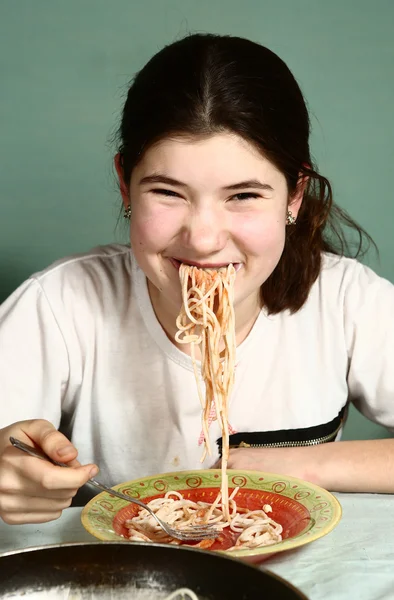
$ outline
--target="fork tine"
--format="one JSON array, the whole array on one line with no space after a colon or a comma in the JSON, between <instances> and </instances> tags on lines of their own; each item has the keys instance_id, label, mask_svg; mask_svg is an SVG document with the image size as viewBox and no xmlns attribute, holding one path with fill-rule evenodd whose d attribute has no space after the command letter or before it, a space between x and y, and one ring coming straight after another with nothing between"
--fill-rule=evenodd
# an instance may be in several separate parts
<instances>
[{"instance_id":1,"label":"fork tine","mask_svg":"<svg viewBox=\"0 0 394 600\"><path fill-rule=\"evenodd\" d=\"M197 542L205 540L214 540L215 538L211 536L200 536L196 537L195 535L193 536L185 536L181 538L180 537L181 541L188 542Z\"/></svg>"},{"instance_id":2,"label":"fork tine","mask_svg":"<svg viewBox=\"0 0 394 600\"><path fill-rule=\"evenodd\" d=\"M180 530L177 534L181 534L182 535L182 539L186 540L201 539L212 539L216 537L221 532L217 530L208 532L209 531L203 532L196 532L184 530L184 531Z\"/></svg>"},{"instance_id":3,"label":"fork tine","mask_svg":"<svg viewBox=\"0 0 394 600\"><path fill-rule=\"evenodd\" d=\"M181 529L176 531L182 531L180 532L187 534L185 535L202 534L211 535L220 533L220 530L215 529L207 530L201 530L197 531L193 529L183 529L185 530L183 530Z\"/></svg>"},{"instance_id":4,"label":"fork tine","mask_svg":"<svg viewBox=\"0 0 394 600\"><path fill-rule=\"evenodd\" d=\"M190 533L192 534L187 534L183 536L186 539L202 539L200 540L208 539L212 539L217 536L215 536L211 534L209 535L206 533L196 536L196 534Z\"/></svg>"},{"instance_id":5,"label":"fork tine","mask_svg":"<svg viewBox=\"0 0 394 600\"><path fill-rule=\"evenodd\" d=\"M188 525L183 527L183 530L192 532L193 531L218 531L221 529L220 528L213 526L216 524L208 525L192 525L188 524ZM181 530L182 528L182 524L179 529Z\"/></svg>"},{"instance_id":6,"label":"fork tine","mask_svg":"<svg viewBox=\"0 0 394 600\"><path fill-rule=\"evenodd\" d=\"M213 526L216 524L210 524L208 525L193 525L192 529L188 529L188 530L193 531L213 531L217 529Z\"/></svg>"},{"instance_id":7,"label":"fork tine","mask_svg":"<svg viewBox=\"0 0 394 600\"><path fill-rule=\"evenodd\" d=\"M213 538L218 536L221 532L217 530L207 531L196 532L187 530L187 531L180 530L179 532L189 537L193 536L198 537L203 537L201 536Z\"/></svg>"}]
</instances>

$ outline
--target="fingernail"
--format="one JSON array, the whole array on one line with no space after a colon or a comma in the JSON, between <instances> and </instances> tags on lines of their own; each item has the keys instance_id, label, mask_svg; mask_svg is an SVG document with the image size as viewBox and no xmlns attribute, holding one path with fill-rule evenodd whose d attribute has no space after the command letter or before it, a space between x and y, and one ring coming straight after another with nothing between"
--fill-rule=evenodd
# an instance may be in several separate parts
<instances>
[{"instance_id":1,"label":"fingernail","mask_svg":"<svg viewBox=\"0 0 394 600\"><path fill-rule=\"evenodd\" d=\"M98 474L99 470L96 466L94 467L90 470L89 476L90 474L90 478L94 477Z\"/></svg>"},{"instance_id":2,"label":"fingernail","mask_svg":"<svg viewBox=\"0 0 394 600\"><path fill-rule=\"evenodd\" d=\"M68 445L61 447L58 449L57 450L57 454L60 456L64 456L74 451L74 447L71 445Z\"/></svg>"}]
</instances>

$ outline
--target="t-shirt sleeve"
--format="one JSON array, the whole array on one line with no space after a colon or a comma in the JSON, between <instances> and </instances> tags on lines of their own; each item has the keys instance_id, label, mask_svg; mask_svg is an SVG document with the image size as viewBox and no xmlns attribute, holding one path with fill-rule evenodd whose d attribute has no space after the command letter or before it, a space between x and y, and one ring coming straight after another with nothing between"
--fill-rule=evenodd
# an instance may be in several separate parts
<instances>
[{"instance_id":1,"label":"t-shirt sleeve","mask_svg":"<svg viewBox=\"0 0 394 600\"><path fill-rule=\"evenodd\" d=\"M4 427L16 421L43 417L59 427L61 415L61 400L68 378L68 364L67 349L55 317L42 288L37 280L33 278L26 281L0 306L0 427Z\"/></svg>"},{"instance_id":2,"label":"t-shirt sleeve","mask_svg":"<svg viewBox=\"0 0 394 600\"><path fill-rule=\"evenodd\" d=\"M346 290L344 311L345 323L345 333L349 359L348 384L350 399L361 413L371 420L394 432L394 285L379 276L370 269L358 263L351 277Z\"/></svg>"}]
</instances>

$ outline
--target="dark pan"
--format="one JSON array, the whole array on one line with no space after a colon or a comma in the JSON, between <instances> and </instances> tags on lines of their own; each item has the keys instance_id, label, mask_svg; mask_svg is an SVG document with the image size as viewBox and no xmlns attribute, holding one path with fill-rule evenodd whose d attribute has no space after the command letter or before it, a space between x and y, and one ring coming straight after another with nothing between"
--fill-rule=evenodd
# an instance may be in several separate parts
<instances>
[{"instance_id":1,"label":"dark pan","mask_svg":"<svg viewBox=\"0 0 394 600\"><path fill-rule=\"evenodd\" d=\"M58 598L81 599L111 598L119 600L134 600L143 589L149 590L144 597L150 600L160 598L181 587L191 588L201 600L306 600L305 596L288 583L276 576L235 559L228 558L217 553L211 553L189 548L155 544L136 544L112 542L98 542L47 546L3 554L0 558L0 598L20 597L27 600L34 594L34 599L49 598L54 600Z\"/></svg>"}]
</instances>

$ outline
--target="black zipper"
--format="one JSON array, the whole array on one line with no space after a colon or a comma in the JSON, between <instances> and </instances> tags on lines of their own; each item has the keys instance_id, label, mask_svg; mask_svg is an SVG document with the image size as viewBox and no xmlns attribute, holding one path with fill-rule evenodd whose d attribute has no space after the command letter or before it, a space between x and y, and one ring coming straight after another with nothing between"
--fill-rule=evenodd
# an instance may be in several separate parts
<instances>
[{"instance_id":1,"label":"black zipper","mask_svg":"<svg viewBox=\"0 0 394 600\"><path fill-rule=\"evenodd\" d=\"M229 445L230 449L235 448L273 448L296 447L301 447L318 445L332 441L337 435L341 428L343 423L341 421L338 427L332 432L328 435L313 439L309 440L295 441L290 441L278 442L262 444L250 444L246 442L242 441L236 445Z\"/></svg>"}]
</instances>

